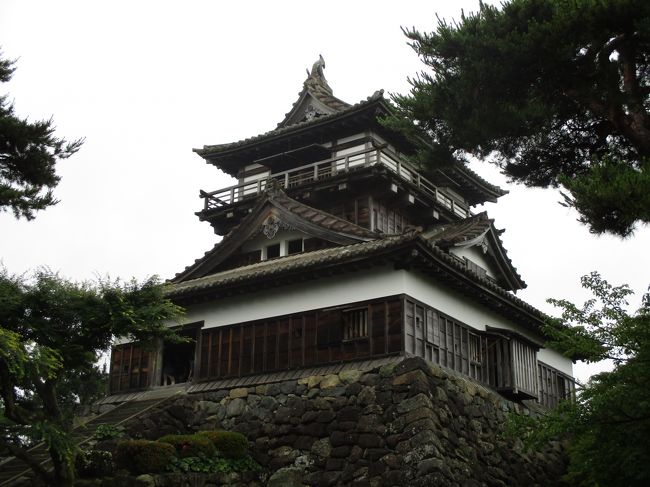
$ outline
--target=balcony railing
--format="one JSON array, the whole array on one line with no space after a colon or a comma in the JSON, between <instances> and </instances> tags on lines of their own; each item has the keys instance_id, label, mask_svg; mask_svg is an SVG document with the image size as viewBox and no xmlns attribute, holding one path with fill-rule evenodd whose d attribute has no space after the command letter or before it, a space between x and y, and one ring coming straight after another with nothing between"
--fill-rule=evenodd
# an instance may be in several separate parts
<instances>
[{"instance_id":1,"label":"balcony railing","mask_svg":"<svg viewBox=\"0 0 650 487\"><path fill-rule=\"evenodd\" d=\"M284 188L292 188L315 181L325 180L337 175L361 168L378 165L382 165L426 193L442 206L461 218L469 217L470 213L468 206L457 197L446 191L437 187L431 182L419 174L415 168L395 155L382 148L372 148L358 151L347 155L320 161L281 172L275 173L265 177L208 193L201 190L201 197L205 199L204 204L204 211L223 208L227 207L249 198L255 197L264 191L268 180L274 179Z\"/></svg>"}]
</instances>

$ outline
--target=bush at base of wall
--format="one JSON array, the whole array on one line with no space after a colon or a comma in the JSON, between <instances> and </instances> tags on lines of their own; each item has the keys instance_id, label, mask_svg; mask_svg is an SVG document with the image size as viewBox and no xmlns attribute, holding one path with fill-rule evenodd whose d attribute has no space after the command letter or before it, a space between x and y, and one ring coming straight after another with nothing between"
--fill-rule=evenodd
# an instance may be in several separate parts
<instances>
[{"instance_id":1,"label":"bush at base of wall","mask_svg":"<svg viewBox=\"0 0 650 487\"><path fill-rule=\"evenodd\" d=\"M215 430L213 431L201 431L197 434L207 438L211 441L218 451L223 457L234 459L240 459L245 457L248 452L248 441L244 435L240 433L221 430Z\"/></svg>"},{"instance_id":2,"label":"bush at base of wall","mask_svg":"<svg viewBox=\"0 0 650 487\"><path fill-rule=\"evenodd\" d=\"M113 458L118 468L124 468L135 474L163 472L176 456L176 452L173 446L167 443L144 440L128 440L119 443L114 453Z\"/></svg>"},{"instance_id":3,"label":"bush at base of wall","mask_svg":"<svg viewBox=\"0 0 650 487\"><path fill-rule=\"evenodd\" d=\"M158 442L172 445L180 458L197 457L201 456L208 457L213 457L216 453L216 449L209 437L196 434L194 435L167 435L158 439Z\"/></svg>"}]
</instances>

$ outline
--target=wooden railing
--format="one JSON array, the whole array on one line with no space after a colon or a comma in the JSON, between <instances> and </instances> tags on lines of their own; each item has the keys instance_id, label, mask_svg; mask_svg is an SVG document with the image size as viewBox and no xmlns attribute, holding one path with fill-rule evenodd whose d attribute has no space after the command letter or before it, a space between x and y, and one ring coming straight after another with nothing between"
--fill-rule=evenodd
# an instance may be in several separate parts
<instances>
[{"instance_id":1,"label":"wooden railing","mask_svg":"<svg viewBox=\"0 0 650 487\"><path fill-rule=\"evenodd\" d=\"M316 162L267 176L253 181L247 182L211 192L200 191L201 197L205 199L204 204L204 211L227 207L245 199L257 196L265 190L267 182L271 179L277 180L282 188L291 188L315 181L327 179L339 174L360 168L378 165L383 165L430 196L442 206L461 218L471 215L468 206L456 197L443 189L439 188L420 174L415 168L384 148L372 148L358 151L347 155Z\"/></svg>"}]
</instances>

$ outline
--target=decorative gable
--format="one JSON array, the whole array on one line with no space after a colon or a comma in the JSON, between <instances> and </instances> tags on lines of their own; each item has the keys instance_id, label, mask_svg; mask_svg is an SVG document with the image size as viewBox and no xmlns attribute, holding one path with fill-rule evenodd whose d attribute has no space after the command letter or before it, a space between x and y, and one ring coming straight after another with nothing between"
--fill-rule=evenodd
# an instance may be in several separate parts
<instances>
[{"instance_id":1,"label":"decorative gable","mask_svg":"<svg viewBox=\"0 0 650 487\"><path fill-rule=\"evenodd\" d=\"M471 217L455 222L438 226L427 232L423 236L440 248L448 252L459 260L464 262L467 269L473 272L478 276L491 278L500 284L503 288L514 291L527 286L517 272L507 254L499 236L502 232L494 227L493 220L488 218L487 213L483 212Z\"/></svg>"},{"instance_id":2,"label":"decorative gable","mask_svg":"<svg viewBox=\"0 0 650 487\"><path fill-rule=\"evenodd\" d=\"M320 247L330 245L344 245L373 240L381 236L374 232L338 217L299 202L287 196L276 181L270 180L263 195L257 204L237 226L200 259L180 273L171 281L176 283L205 276L217 271L220 264L238 252L244 251L250 257L257 249L246 248L246 243L260 236L272 241L280 231L298 232L304 240L315 239L324 242ZM250 262L245 259L240 264L245 265L267 257L268 247L262 246L257 260ZM272 257L283 256L281 252Z\"/></svg>"}]
</instances>

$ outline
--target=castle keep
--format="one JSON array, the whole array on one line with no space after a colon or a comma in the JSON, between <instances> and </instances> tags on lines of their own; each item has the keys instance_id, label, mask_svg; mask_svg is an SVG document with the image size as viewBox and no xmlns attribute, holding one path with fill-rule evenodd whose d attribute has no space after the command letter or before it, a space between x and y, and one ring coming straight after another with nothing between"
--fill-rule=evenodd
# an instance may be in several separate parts
<instances>
[{"instance_id":1,"label":"castle keep","mask_svg":"<svg viewBox=\"0 0 650 487\"><path fill-rule=\"evenodd\" d=\"M203 209L196 214L224 238L171 280L168 297L188 310L181 333L193 340L185 344L162 344L154 353L134 343L122 343L112 348L110 393L119 394L175 383L188 383L189 392L205 392L219 387L285 379L310 368L335 369L355 361L362 365L393 356L416 356L461 375L514 400L535 400L550 408L573 392L572 361L543 346L543 314L514 295L526 285L504 250L499 231L485 212L475 213L471 207L500 198L505 192L462 165L419 168L407 162L415 149L405 138L381 125L381 118L391 113L391 105L380 91L353 106L335 97L325 77L322 57L311 69L296 102L274 130L240 141L194 149L205 161L239 180L235 186L202 193Z\"/></svg>"}]
</instances>

